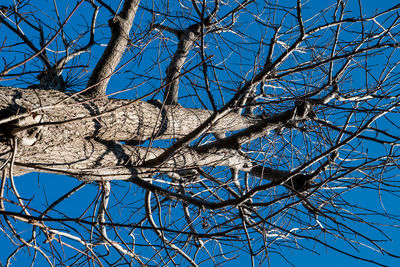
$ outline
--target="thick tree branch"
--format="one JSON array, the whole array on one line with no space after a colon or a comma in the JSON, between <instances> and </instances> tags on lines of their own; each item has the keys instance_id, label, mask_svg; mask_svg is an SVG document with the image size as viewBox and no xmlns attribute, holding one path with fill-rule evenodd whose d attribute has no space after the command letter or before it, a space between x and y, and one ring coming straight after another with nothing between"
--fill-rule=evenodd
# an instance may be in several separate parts
<instances>
[{"instance_id":1,"label":"thick tree branch","mask_svg":"<svg viewBox=\"0 0 400 267\"><path fill-rule=\"evenodd\" d=\"M158 150L136 147L124 146L113 141L120 140L134 140L143 141L149 139L164 139L185 137L213 117L213 112L199 109L189 109L178 106L165 106L163 111L156 105L147 102L113 99L102 99L88 103L86 98L73 97L61 92L52 90L0 88L0 109L3 117L0 121L2 128L1 134L6 138L16 137L21 145L18 150L17 162L22 166L47 170L53 163L55 167L50 172L64 172L74 177L88 175L92 171L84 172L97 166L101 169L110 168L109 175L123 174L125 179L138 171L124 165L138 165L145 161L154 160L167 150ZM232 112L221 116L207 127L203 132L223 133L248 128L260 120L249 119ZM223 153L216 158L210 157L202 159L192 159L187 166L188 159L183 157L179 158L179 154L173 157L166 167L170 171L190 166L206 165L213 160L224 161L223 157L230 158ZM2 151L10 150L7 139L3 139L0 145ZM1 155L2 162L8 161L8 155ZM149 164L145 166L152 168L155 164ZM170 163L178 160L178 164ZM145 169L145 173L153 170ZM14 120L6 119L13 116ZM81 170L83 175L78 176Z\"/></svg>"},{"instance_id":2,"label":"thick tree branch","mask_svg":"<svg viewBox=\"0 0 400 267\"><path fill-rule=\"evenodd\" d=\"M204 16L204 5L203 8L203 12L200 12L195 2L192 3L202 22L194 24L183 30L176 30L164 25L156 24L153 27L173 33L178 37L179 41L176 50L166 71L166 76L165 81L166 86L164 94L164 103L168 105L174 105L178 103L179 77L184 64L190 51L198 40L206 34L204 30L210 28L212 25L212 20L214 19L219 6L218 1L216 1L214 10L206 19Z\"/></svg>"},{"instance_id":3,"label":"thick tree branch","mask_svg":"<svg viewBox=\"0 0 400 267\"><path fill-rule=\"evenodd\" d=\"M29 120L28 126L34 121L22 118L35 116L35 122L49 133L49 138L56 139L51 134L58 135L60 141L65 140L73 140L77 138L93 137L103 140L135 140L142 141L152 138L160 139L181 138L191 132L212 115L212 111L200 109L190 109L179 106L167 106L161 107L157 104L140 101L117 99L100 99L89 103L86 99L77 96L73 97L65 93L54 90L24 89L0 87L0 109L2 113L0 124L15 123L19 117L19 127L26 127ZM258 121L230 112L210 126L209 132L222 133L247 128Z\"/></svg>"},{"instance_id":4,"label":"thick tree branch","mask_svg":"<svg viewBox=\"0 0 400 267\"><path fill-rule=\"evenodd\" d=\"M57 173L71 176L86 181L132 180L132 178L144 180L153 180L153 175L157 173L173 174L185 170L196 169L200 167L215 166L225 166L249 173L257 177L274 182L281 182L290 176L290 172L282 170L275 170L269 167L261 166L235 149L227 148L221 148L217 150L203 151L199 152L192 148L182 149L176 154L160 166L142 166L140 162L149 161L157 157L165 151L165 149L113 144L113 143L104 144L95 140L81 140L53 146L48 146L40 153L36 150L31 152L27 150L21 149L17 154L14 171L17 176L27 172L36 171L51 173Z\"/></svg>"},{"instance_id":5,"label":"thick tree branch","mask_svg":"<svg viewBox=\"0 0 400 267\"><path fill-rule=\"evenodd\" d=\"M166 86L164 94L164 103L168 105L173 105L178 103L178 97L179 83L180 79L178 78L185 62L190 51L193 47L195 43L199 38L200 34L200 24L195 24L182 31L176 31L176 34L179 40L177 48L173 56L169 65L166 70L166 75L165 82ZM162 29L166 29L160 25L160 27Z\"/></svg>"},{"instance_id":6,"label":"thick tree branch","mask_svg":"<svg viewBox=\"0 0 400 267\"><path fill-rule=\"evenodd\" d=\"M123 7L120 13L113 18L109 20L109 25L111 29L111 35L110 40L104 52L93 71L87 85L88 89L83 93L90 97L101 97L106 95L106 88L113 73L121 59L122 56L125 51L129 41L129 33L132 26L135 15L140 2L140 0L125 0Z\"/></svg>"},{"instance_id":7,"label":"thick tree branch","mask_svg":"<svg viewBox=\"0 0 400 267\"><path fill-rule=\"evenodd\" d=\"M61 172L78 178L91 180L128 179L133 176L142 177L151 177L154 172L169 172L205 166L225 166L238 169L272 181L281 180L288 173L271 172L254 164L247 158L239 155L240 146L256 138L268 135L270 131L307 118L311 108L305 104L298 104L295 108L266 119L250 120L233 112L221 116L210 125L210 129L202 130L210 132L224 132L245 129L237 133L193 149L184 146L170 153L171 148L166 149L146 148L122 145L112 140L145 140L151 138L168 138L185 137L194 132L202 125L214 117L211 111L184 108L180 106L166 106L162 113L156 105L145 102L131 102L127 100L107 99L98 100L91 103L79 102L86 99L72 98L63 101L68 95L57 91L45 90L8 90L3 91L0 100L0 108L12 115L22 111L34 110L41 106L42 110L22 119L4 125L13 129L4 135L13 134L26 142L18 150L17 164L22 167L50 172ZM47 109L52 103L63 102L59 106ZM7 143L3 143L4 151L7 151ZM169 121L165 126L162 122ZM17 94L18 98L13 100Z\"/></svg>"}]
</instances>

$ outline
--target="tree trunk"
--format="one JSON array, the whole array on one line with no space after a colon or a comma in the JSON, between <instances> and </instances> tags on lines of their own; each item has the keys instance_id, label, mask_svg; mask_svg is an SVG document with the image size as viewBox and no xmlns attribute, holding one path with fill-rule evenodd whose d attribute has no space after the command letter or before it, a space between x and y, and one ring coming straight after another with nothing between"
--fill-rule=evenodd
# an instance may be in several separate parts
<instances>
[{"instance_id":1,"label":"tree trunk","mask_svg":"<svg viewBox=\"0 0 400 267\"><path fill-rule=\"evenodd\" d=\"M190 133L203 122L211 116L213 112L206 110L184 108L178 105L164 106L160 104L141 101L114 99L103 99L92 101L85 98L51 90L27 89L0 87L0 122L1 128L0 159L2 163L6 162L12 151L12 139L16 144L14 175L19 175L33 170L65 174L82 179L92 179L96 176L106 179L127 179L134 173L148 173L152 166L140 169L140 164L161 154L165 150L124 144L117 141L134 141L138 144L147 140L180 138ZM167 171L172 171L176 169L210 165L236 165L246 159L238 157L233 157L234 150L222 150L218 153L213 152L211 158L207 151L189 153L187 149L165 163L162 167ZM229 131L235 131L249 127L261 120L247 118L232 112L221 119L206 132L225 133Z\"/></svg>"}]
</instances>

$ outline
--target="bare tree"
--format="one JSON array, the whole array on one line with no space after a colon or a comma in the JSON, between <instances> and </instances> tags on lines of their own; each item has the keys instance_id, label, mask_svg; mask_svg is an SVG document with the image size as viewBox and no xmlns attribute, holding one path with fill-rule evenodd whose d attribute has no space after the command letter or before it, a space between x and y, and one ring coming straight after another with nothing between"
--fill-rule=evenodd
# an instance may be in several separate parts
<instances>
[{"instance_id":1,"label":"bare tree","mask_svg":"<svg viewBox=\"0 0 400 267\"><path fill-rule=\"evenodd\" d=\"M357 259L380 265L384 263L357 253L358 248L367 247L381 254L399 257L384 246L391 237L386 227L399 225L399 217L384 205L384 198L398 201L399 113L398 62L400 4L380 10L366 10L359 1L338 0L333 6L320 6L322 1L226 1L186 0L158 2L133 0L109 1L91 0L46 2L30 0L22 0L3 5L0 12L1 50L2 59L0 97L0 163L2 174L0 197L1 231L14 247L5 264L10 265L19 257L27 257L33 262L46 262L50 265L180 265L221 264L246 253L254 265L263 264L274 252L286 258L288 249L312 250L325 247ZM46 187L47 179L57 180L57 187ZM19 189L25 184L36 184L28 191ZM366 200L373 195L378 197L372 206ZM23 256L20 251L30 251L29 256ZM48 200L48 193L57 196Z\"/></svg>"}]
</instances>

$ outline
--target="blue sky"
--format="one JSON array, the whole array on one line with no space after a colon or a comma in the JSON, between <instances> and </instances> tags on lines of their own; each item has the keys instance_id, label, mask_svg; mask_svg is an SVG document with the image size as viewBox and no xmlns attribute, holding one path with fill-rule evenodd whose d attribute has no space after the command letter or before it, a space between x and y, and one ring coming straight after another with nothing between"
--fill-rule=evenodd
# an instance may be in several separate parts
<instances>
[{"instance_id":1,"label":"blue sky","mask_svg":"<svg viewBox=\"0 0 400 267\"><path fill-rule=\"evenodd\" d=\"M143 56L124 57L123 63L133 58L134 68L124 69L110 81L109 93L114 92L133 86L136 89L117 95L122 98L133 98L144 95L160 85L162 76L169 61L163 61L168 59L167 49L151 43ZM80 182L67 177L44 174L30 174L16 179L17 186L24 197L35 207L42 210L46 203L50 203ZM296 267L308 266L374 266L367 263L355 260L350 257L326 248L311 241L304 241L308 248L316 252L283 248L274 250L279 252ZM386 194L381 195L377 192L361 191L359 190L346 195L349 199L382 211L381 199L385 208L395 214L400 214L400 209L396 198ZM82 210L86 208L98 193L98 188L91 184L60 206L59 210L69 209L69 216L81 214ZM367 248L359 248L358 252L354 250L347 250L359 256L372 259L389 266L399 265L400 260L376 253ZM377 9L384 9L396 4L396 1L383 1L363 0L363 12L370 14ZM400 231L396 228L384 228L386 232L394 241L387 246L392 252L400 254ZM312 1L312 5L308 5L308 9L303 10L304 19L327 6L336 3L336 1ZM90 21L90 16L85 17L83 12L79 17L72 17L69 25L82 25L82 27L72 28L67 28L66 34L74 35L74 30L84 29L85 21ZM249 51L242 59L241 54L232 54L229 59L231 64L251 64L255 54ZM2 264L13 249L11 244L5 235L0 234L0 244L5 248L0 251L0 261ZM23 251L18 256L14 266L26 266L33 255ZM276 253L271 253L270 262L272 266L292 266ZM222 266L249 266L249 260L248 255L241 255L238 259ZM232 73L227 74L226 81L237 74L244 75L250 68L246 65L242 67L235 65L232 69ZM79 84L74 88L79 88L87 78L86 69L81 70L79 79L71 81ZM334 247L349 248L343 242L330 237L328 243ZM181 90L190 95L190 81L182 81ZM184 106L192 106L195 98L193 95L182 100ZM113 198L112 204L115 214L127 210L118 208L117 199ZM350 1L350 9L355 11L353 16L358 16L357 1ZM27 85L19 80L1 83L7 85L17 85L22 86ZM140 33L144 33L147 25L139 25L139 16L135 19ZM92 50L94 57L99 56L103 48L101 45ZM365 76L354 75L352 78L355 84L364 80ZM137 75L144 72L156 77L147 83L147 76L141 77ZM115 192L122 192L126 187L115 184ZM382 61L372 62L379 67L386 63L381 57ZM214 91L218 103L222 104L222 99L218 97L218 91ZM76 73L72 72L66 72L64 77L68 76L75 77ZM249 27L246 34L251 35L251 30L258 33L258 29L253 29ZM152 67L156 60L162 61L157 68ZM370 151L382 152L378 147L371 147ZM88 61L89 57L82 56L80 63ZM229 44L218 44L221 48L228 49ZM193 58L189 64L197 64L199 59ZM11 36L7 36L10 42L19 40ZM214 51L216 59L224 54ZM60 10L67 8L59 0ZM240 39L237 35L232 35L233 42ZM12 58L12 54L8 53L0 56ZM47 11L45 4L41 9L45 12L50 12L51 8ZM241 81L232 81L232 86L238 85ZM280 1L284 4L295 2L293 1ZM366 226L364 230L361 224L359 230L368 231ZM265 32L266 38L270 36L271 32ZM98 43L106 43L107 39L105 38ZM28 27L25 34L31 34ZM228 99L230 92L223 96ZM107 37L107 27L103 31ZM43 1L49 6L52 2ZM385 221L384 223L397 223L397 222ZM210 104L205 100L206 105L210 108ZM34 74L28 78L34 80ZM37 265L44 260L39 259ZM103 9L101 14L107 14ZM79 42L84 43L85 38ZM67 10L72 10L70 5ZM156 98L162 98L158 94ZM65 17L66 13L60 17ZM351 17L351 13L346 14Z\"/></svg>"}]
</instances>

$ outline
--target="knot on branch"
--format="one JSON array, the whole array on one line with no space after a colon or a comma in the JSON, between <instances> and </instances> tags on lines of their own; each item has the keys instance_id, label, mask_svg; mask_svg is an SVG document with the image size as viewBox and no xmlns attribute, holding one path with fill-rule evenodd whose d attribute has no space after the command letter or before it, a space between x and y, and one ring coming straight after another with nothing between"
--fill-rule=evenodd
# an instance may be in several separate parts
<instances>
[{"instance_id":1,"label":"knot on branch","mask_svg":"<svg viewBox=\"0 0 400 267\"><path fill-rule=\"evenodd\" d=\"M108 19L108 24L112 32L112 34L116 34L116 36L120 36L128 40L129 40L129 34L131 26L129 21L128 20L123 18L119 15L117 15L109 20Z\"/></svg>"},{"instance_id":2,"label":"knot on branch","mask_svg":"<svg viewBox=\"0 0 400 267\"><path fill-rule=\"evenodd\" d=\"M197 36L199 36L201 33L201 24L199 23L195 23L197 24L194 24L188 27L187 29L190 33L191 32Z\"/></svg>"},{"instance_id":3,"label":"knot on branch","mask_svg":"<svg viewBox=\"0 0 400 267\"><path fill-rule=\"evenodd\" d=\"M52 89L60 91L65 91L65 87L66 83L64 81L62 76L57 73L57 71L53 70L47 70L42 72L37 76L38 80L39 78L40 84L38 88L45 89Z\"/></svg>"},{"instance_id":4,"label":"knot on branch","mask_svg":"<svg viewBox=\"0 0 400 267\"><path fill-rule=\"evenodd\" d=\"M2 125L2 132L6 137L11 138L17 138L20 144L27 146L31 146L39 140L41 136L41 128L43 128L38 125L42 118L42 115L36 114L31 114L30 116L24 117L10 122L5 125Z\"/></svg>"},{"instance_id":5,"label":"knot on branch","mask_svg":"<svg viewBox=\"0 0 400 267\"><path fill-rule=\"evenodd\" d=\"M313 110L312 109L312 105L307 101L298 101L295 103L295 107L293 111L293 119L296 120L300 120L305 119L308 117L312 118L315 117L315 114Z\"/></svg>"},{"instance_id":6,"label":"knot on branch","mask_svg":"<svg viewBox=\"0 0 400 267\"><path fill-rule=\"evenodd\" d=\"M313 178L314 178L314 175L310 174L298 174L285 183L289 188L293 189L298 192L302 192L307 190L307 189L311 187Z\"/></svg>"},{"instance_id":7,"label":"knot on branch","mask_svg":"<svg viewBox=\"0 0 400 267\"><path fill-rule=\"evenodd\" d=\"M122 26L122 21L120 20L122 20L119 15L117 15L112 18L108 20L108 26L112 29L117 28Z\"/></svg>"}]
</instances>

